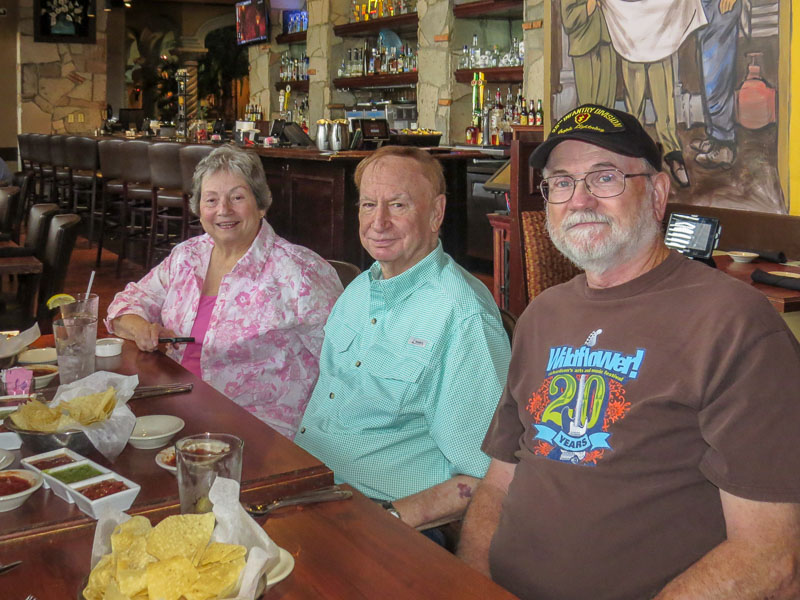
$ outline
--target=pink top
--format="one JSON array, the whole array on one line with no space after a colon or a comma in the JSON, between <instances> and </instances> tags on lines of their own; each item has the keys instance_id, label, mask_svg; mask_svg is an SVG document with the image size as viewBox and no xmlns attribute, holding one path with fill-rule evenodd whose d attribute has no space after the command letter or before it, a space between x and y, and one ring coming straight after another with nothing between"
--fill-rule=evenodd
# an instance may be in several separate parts
<instances>
[{"instance_id":1,"label":"pink top","mask_svg":"<svg viewBox=\"0 0 800 600\"><path fill-rule=\"evenodd\" d=\"M200 361L204 339L208 328L217 296L209 296L201 295L197 312L190 336L195 338L195 342L187 344L184 353L181 363L184 367L198 377L202 379L202 373Z\"/></svg>"},{"instance_id":2,"label":"pink top","mask_svg":"<svg viewBox=\"0 0 800 600\"><path fill-rule=\"evenodd\" d=\"M267 222L263 222L259 232L248 251L222 280L203 341L200 362L202 379L287 437L294 435L318 376L319 358L327 316L342 290L336 271L327 262L310 250L290 243L277 235ZM108 310L106 325L111 332L110 321L123 314L135 314L174 331L177 336L189 336L196 321L202 288L215 241L207 234L190 239L176 246L169 256L139 281L130 283L115 297ZM181 363L187 344L167 347L167 355Z\"/></svg>"}]
</instances>

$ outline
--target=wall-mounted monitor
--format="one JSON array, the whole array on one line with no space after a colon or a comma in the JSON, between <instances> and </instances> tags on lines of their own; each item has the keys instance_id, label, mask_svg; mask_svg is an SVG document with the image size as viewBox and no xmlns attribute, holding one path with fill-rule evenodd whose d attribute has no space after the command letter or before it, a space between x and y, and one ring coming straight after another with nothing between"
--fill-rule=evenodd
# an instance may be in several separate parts
<instances>
[{"instance_id":1,"label":"wall-mounted monitor","mask_svg":"<svg viewBox=\"0 0 800 600\"><path fill-rule=\"evenodd\" d=\"M242 45L269 41L269 5L267 0L245 0L236 3L236 26L237 44Z\"/></svg>"}]
</instances>

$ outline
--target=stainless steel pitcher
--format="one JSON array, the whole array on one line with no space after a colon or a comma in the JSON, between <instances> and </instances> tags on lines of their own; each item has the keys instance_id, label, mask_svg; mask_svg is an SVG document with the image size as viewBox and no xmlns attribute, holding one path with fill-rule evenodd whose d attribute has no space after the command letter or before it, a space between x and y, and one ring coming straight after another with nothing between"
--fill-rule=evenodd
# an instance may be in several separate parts
<instances>
[{"instance_id":1,"label":"stainless steel pitcher","mask_svg":"<svg viewBox=\"0 0 800 600\"><path fill-rule=\"evenodd\" d=\"M345 150L349 148L349 134L348 123L345 121L335 121L330 123L329 142L330 150L337 151Z\"/></svg>"},{"instance_id":2,"label":"stainless steel pitcher","mask_svg":"<svg viewBox=\"0 0 800 600\"><path fill-rule=\"evenodd\" d=\"M323 151L328 150L329 144L329 125L327 121L323 120L319 120L317 123L316 139L316 143L318 150Z\"/></svg>"}]
</instances>

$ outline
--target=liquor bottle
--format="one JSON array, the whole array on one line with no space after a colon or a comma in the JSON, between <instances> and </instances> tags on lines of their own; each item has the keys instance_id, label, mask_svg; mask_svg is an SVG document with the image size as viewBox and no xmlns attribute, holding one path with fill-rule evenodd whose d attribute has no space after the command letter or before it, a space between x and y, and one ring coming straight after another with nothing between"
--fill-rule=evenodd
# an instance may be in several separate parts
<instances>
[{"instance_id":1,"label":"liquor bottle","mask_svg":"<svg viewBox=\"0 0 800 600\"><path fill-rule=\"evenodd\" d=\"M397 73L401 73L405 72L406 65L405 64L405 59L403 51L403 47L401 46L400 50L397 57Z\"/></svg>"},{"instance_id":2,"label":"liquor bottle","mask_svg":"<svg viewBox=\"0 0 800 600\"><path fill-rule=\"evenodd\" d=\"M543 117L542 100L538 98L536 107L534 125L540 126L543 125Z\"/></svg>"},{"instance_id":3,"label":"liquor bottle","mask_svg":"<svg viewBox=\"0 0 800 600\"><path fill-rule=\"evenodd\" d=\"M360 7L359 0L352 0L351 17L351 22L360 22L361 12Z\"/></svg>"},{"instance_id":4,"label":"liquor bottle","mask_svg":"<svg viewBox=\"0 0 800 600\"><path fill-rule=\"evenodd\" d=\"M498 86L495 96L495 104L490 113L490 145L495 146L500 144L501 127L501 123L503 119L503 108L500 89Z\"/></svg>"},{"instance_id":5,"label":"liquor bottle","mask_svg":"<svg viewBox=\"0 0 800 600\"><path fill-rule=\"evenodd\" d=\"M478 37L477 33L473 34L472 45L469 52L470 59L469 60L469 68L475 68L479 66L480 54L480 50L478 46Z\"/></svg>"},{"instance_id":6,"label":"liquor bottle","mask_svg":"<svg viewBox=\"0 0 800 600\"><path fill-rule=\"evenodd\" d=\"M528 126L528 113L525 102L523 97L521 105L519 121L520 125L524 126Z\"/></svg>"}]
</instances>

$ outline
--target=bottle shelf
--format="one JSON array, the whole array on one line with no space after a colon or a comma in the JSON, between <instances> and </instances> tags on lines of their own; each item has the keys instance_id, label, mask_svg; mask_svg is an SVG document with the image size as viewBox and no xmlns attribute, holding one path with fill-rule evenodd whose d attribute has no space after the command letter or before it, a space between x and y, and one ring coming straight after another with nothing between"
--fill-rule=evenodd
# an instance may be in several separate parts
<instances>
[{"instance_id":1,"label":"bottle shelf","mask_svg":"<svg viewBox=\"0 0 800 600\"><path fill-rule=\"evenodd\" d=\"M287 80L285 81L279 81L275 83L275 87L276 91L285 90L287 85L291 86L291 92L296 93L298 92L303 93L308 93L309 87L309 80Z\"/></svg>"},{"instance_id":2,"label":"bottle shelf","mask_svg":"<svg viewBox=\"0 0 800 600\"><path fill-rule=\"evenodd\" d=\"M339 89L358 89L381 88L404 87L412 86L416 85L418 78L418 72L410 72L394 74L377 74L353 77L341 77L333 80L334 86Z\"/></svg>"},{"instance_id":3,"label":"bottle shelf","mask_svg":"<svg viewBox=\"0 0 800 600\"><path fill-rule=\"evenodd\" d=\"M474 77L474 73L479 72L484 73L486 83L522 83L524 74L524 66L516 66L514 67L477 68L461 69L457 69L455 72L456 81L460 83L470 83Z\"/></svg>"},{"instance_id":4,"label":"bottle shelf","mask_svg":"<svg viewBox=\"0 0 800 600\"><path fill-rule=\"evenodd\" d=\"M418 18L417 13L404 14L349 23L333 26L334 34L340 37L373 37L377 35L381 29L389 29L398 34L412 34L416 38L418 25Z\"/></svg>"},{"instance_id":5,"label":"bottle shelf","mask_svg":"<svg viewBox=\"0 0 800 600\"><path fill-rule=\"evenodd\" d=\"M523 0L477 0L475 1L454 5L453 10L454 16L458 18L504 19L511 18L522 18L523 14Z\"/></svg>"},{"instance_id":6,"label":"bottle shelf","mask_svg":"<svg viewBox=\"0 0 800 600\"><path fill-rule=\"evenodd\" d=\"M299 32L282 34L277 35L275 39L278 44L286 44L284 45L293 44L306 43L307 37L307 31L303 31Z\"/></svg>"}]
</instances>

